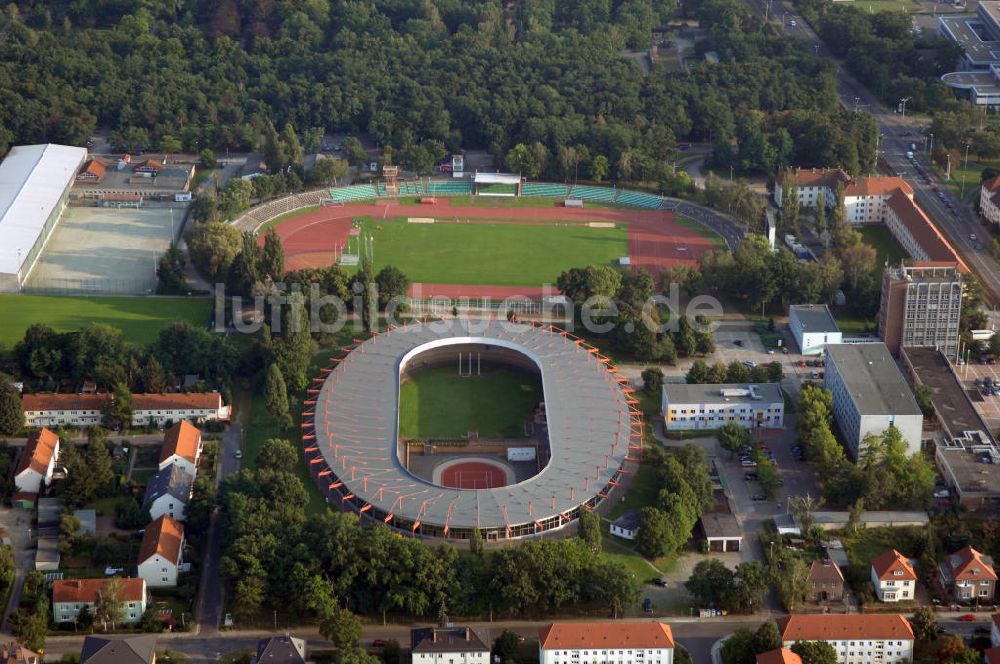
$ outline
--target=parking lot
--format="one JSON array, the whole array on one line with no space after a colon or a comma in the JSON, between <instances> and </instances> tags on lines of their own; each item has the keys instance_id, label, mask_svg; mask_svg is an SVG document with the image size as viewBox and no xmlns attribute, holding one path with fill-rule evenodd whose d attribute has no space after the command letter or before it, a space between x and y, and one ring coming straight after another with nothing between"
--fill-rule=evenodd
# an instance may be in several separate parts
<instances>
[{"instance_id":1,"label":"parking lot","mask_svg":"<svg viewBox=\"0 0 1000 664\"><path fill-rule=\"evenodd\" d=\"M992 430L1000 426L1000 396L984 396L975 384L975 380L982 380L988 377L996 384L1000 384L1000 365L986 365L971 363L956 368L957 374L965 387L966 391L977 410Z\"/></svg>"}]
</instances>

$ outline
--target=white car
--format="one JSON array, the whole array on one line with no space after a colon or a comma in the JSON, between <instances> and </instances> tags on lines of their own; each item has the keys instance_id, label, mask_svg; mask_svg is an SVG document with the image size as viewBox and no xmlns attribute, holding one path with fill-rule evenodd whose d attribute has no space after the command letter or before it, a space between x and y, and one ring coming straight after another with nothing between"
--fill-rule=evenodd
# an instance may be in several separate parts
<instances>
[{"instance_id":1,"label":"white car","mask_svg":"<svg viewBox=\"0 0 1000 664\"><path fill-rule=\"evenodd\" d=\"M791 27L796 27L797 24L795 20L791 20L790 19L789 24Z\"/></svg>"},{"instance_id":2,"label":"white car","mask_svg":"<svg viewBox=\"0 0 1000 664\"><path fill-rule=\"evenodd\" d=\"M750 459L745 459L740 461L741 467L749 468L756 467L757 463Z\"/></svg>"},{"instance_id":3,"label":"white car","mask_svg":"<svg viewBox=\"0 0 1000 664\"><path fill-rule=\"evenodd\" d=\"M969 237L971 241L977 241L978 239L977 234L973 233L971 233Z\"/></svg>"}]
</instances>

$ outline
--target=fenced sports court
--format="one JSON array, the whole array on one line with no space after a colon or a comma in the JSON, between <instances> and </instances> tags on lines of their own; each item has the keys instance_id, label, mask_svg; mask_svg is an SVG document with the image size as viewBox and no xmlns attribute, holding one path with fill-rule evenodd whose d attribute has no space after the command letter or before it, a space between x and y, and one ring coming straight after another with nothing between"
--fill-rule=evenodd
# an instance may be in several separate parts
<instances>
[{"instance_id":1,"label":"fenced sports court","mask_svg":"<svg viewBox=\"0 0 1000 664\"><path fill-rule=\"evenodd\" d=\"M168 248L172 239L179 235L188 206L172 207L68 207L53 232L24 286L24 292L40 294L143 294L155 292L157 282L156 271L159 259Z\"/></svg>"}]
</instances>

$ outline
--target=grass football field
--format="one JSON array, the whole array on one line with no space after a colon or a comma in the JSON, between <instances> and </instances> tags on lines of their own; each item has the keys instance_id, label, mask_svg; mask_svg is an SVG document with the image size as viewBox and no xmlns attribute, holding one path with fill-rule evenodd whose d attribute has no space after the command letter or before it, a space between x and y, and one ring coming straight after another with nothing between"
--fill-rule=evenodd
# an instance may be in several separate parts
<instances>
[{"instance_id":1,"label":"grass football field","mask_svg":"<svg viewBox=\"0 0 1000 664\"><path fill-rule=\"evenodd\" d=\"M387 265L396 266L414 282L481 285L537 286L543 283L554 283L559 274L573 267L616 264L618 259L628 255L627 227L620 223L614 228L593 228L586 226L562 226L557 222L522 223L507 221L480 223L438 223L428 224L408 223L404 217L393 220L362 220L362 233L374 236L374 263L376 271Z\"/></svg>"},{"instance_id":2,"label":"grass football field","mask_svg":"<svg viewBox=\"0 0 1000 664\"><path fill-rule=\"evenodd\" d=\"M0 345L9 348L22 338L26 329L33 323L45 323L59 332L74 331L91 323L105 323L121 329L128 341L143 344L153 341L161 330L175 322L187 321L197 326L207 324L212 308L212 300L207 298L141 297L79 297L4 295L0 297Z\"/></svg>"},{"instance_id":3,"label":"grass football field","mask_svg":"<svg viewBox=\"0 0 1000 664\"><path fill-rule=\"evenodd\" d=\"M478 431L483 438L516 438L524 436L524 422L542 399L540 378L523 372L492 367L487 371L484 366L482 376L458 377L457 362L455 366L440 366L414 371L400 389L399 436L407 438L448 438L463 437L470 431Z\"/></svg>"}]
</instances>

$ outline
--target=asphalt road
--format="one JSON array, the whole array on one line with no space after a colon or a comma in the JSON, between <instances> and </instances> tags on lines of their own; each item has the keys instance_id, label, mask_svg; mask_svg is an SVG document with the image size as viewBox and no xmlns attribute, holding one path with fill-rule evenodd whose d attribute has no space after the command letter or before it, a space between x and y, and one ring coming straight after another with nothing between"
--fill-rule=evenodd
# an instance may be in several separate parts
<instances>
[{"instance_id":1,"label":"asphalt road","mask_svg":"<svg viewBox=\"0 0 1000 664\"><path fill-rule=\"evenodd\" d=\"M880 128L880 154L913 188L917 202L938 226L980 280L995 302L1000 301L1000 266L990 254L983 239L988 237L975 212L965 205L955 201L954 212L939 198L933 187L944 188L923 154L918 157L930 177L930 182L926 184L904 154L916 143L918 154L923 146L923 137L920 133L921 123L886 106L872 94L847 71L845 64L831 55L813 29L788 1L776 2L769 2L770 10L769 19L784 33L806 41L819 57L828 57L836 63L841 101L845 108L869 111ZM766 0L748 0L749 4L758 11ZM969 182L966 186L978 186L979 182ZM972 234L977 236L977 240L970 239ZM913 136L902 136L909 131Z\"/></svg>"}]
</instances>

